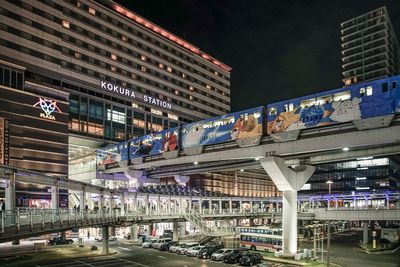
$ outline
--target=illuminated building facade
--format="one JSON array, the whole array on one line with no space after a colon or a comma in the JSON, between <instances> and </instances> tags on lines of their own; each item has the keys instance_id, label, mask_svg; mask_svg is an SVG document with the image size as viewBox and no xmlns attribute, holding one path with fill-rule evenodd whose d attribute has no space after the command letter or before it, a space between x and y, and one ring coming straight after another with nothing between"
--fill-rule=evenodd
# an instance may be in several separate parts
<instances>
[{"instance_id":1,"label":"illuminated building facade","mask_svg":"<svg viewBox=\"0 0 400 267\"><path fill-rule=\"evenodd\" d=\"M46 129L45 123L59 126L57 116L62 113L63 136L50 145L50 141L42 148L33 148L33 158L28 156L26 147L22 158L12 135L32 138L32 143L41 141L48 136L19 131L17 124L27 127L27 120L21 121L0 109L0 117L9 118L11 137L10 164L34 170L61 175L68 175L72 178L86 181L95 178L93 174L71 177L71 169L80 171L93 170L94 149L109 143L121 141L206 118L230 113L230 67L203 52L197 47L112 1L77 0L40 0L24 1L4 0L0 7L0 59L6 68L17 68L22 74L15 79L19 88L12 88L13 74L9 73L10 85L0 88L0 97L3 101L8 91L33 94L36 98L34 103L23 103L19 112L23 114L42 109L43 117L35 117L35 130ZM61 155L56 157L47 156L49 163L42 163L46 146L50 151L55 142L63 152L53 151ZM60 114L50 101L62 101ZM56 134L50 130L47 134ZM41 103L39 97L45 98Z\"/></svg>"},{"instance_id":2,"label":"illuminated building facade","mask_svg":"<svg viewBox=\"0 0 400 267\"><path fill-rule=\"evenodd\" d=\"M400 73L400 50L397 38L386 7L382 7L341 23L342 59L343 79L344 85L350 85L356 83L395 75Z\"/></svg>"}]
</instances>

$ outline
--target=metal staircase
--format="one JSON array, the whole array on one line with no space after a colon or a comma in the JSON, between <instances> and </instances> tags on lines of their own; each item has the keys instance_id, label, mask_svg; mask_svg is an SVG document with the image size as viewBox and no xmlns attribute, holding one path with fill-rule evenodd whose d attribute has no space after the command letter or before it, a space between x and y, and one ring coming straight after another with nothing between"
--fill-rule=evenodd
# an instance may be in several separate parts
<instances>
[{"instance_id":1,"label":"metal staircase","mask_svg":"<svg viewBox=\"0 0 400 267\"><path fill-rule=\"evenodd\" d=\"M186 220L188 221L199 230L206 236L211 237L216 237L234 235L235 233L234 229L231 227L212 227L208 226L205 222L205 219L196 211L192 209L193 210L186 210L184 214L183 214Z\"/></svg>"}]
</instances>

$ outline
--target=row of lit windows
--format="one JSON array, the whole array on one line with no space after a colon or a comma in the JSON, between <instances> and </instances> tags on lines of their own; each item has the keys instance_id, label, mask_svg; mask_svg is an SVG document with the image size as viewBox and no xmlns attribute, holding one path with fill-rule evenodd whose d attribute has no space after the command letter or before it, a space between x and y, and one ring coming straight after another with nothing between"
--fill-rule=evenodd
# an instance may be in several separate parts
<instances>
[{"instance_id":1,"label":"row of lit windows","mask_svg":"<svg viewBox=\"0 0 400 267\"><path fill-rule=\"evenodd\" d=\"M1 28L10 32L14 34L17 34L23 37L34 41L60 51L64 53L71 54L80 59L88 62L94 64L100 65L104 68L109 67L113 72L113 67L108 64L104 62L100 62L91 58L87 57L86 55L82 55L78 52L74 52L64 47L52 43L35 36L22 32L20 30L1 24ZM196 101L203 104L210 106L217 109L220 109L225 112L228 112L229 110L224 109L210 103L194 97L185 93L182 93L175 89L174 94L189 98L189 100ZM133 74L135 78L142 82L146 83L150 83L153 85L157 85L162 88L164 88L161 84L155 83L153 81L149 81L143 77L139 77L135 74L132 73L131 78ZM114 71L118 71L124 75L129 76L127 72L118 68L115 67ZM82 71L85 69L78 65L74 65L74 70L78 71ZM69 62L61 61L61 64L64 64L64 67L68 67ZM93 75L96 73L91 70L87 70L89 75ZM72 38L58 32L61 38L65 37ZM17 16L21 19L22 18L15 14L14 19L17 19ZM140 88L144 92L142 93L146 93L146 90L144 88ZM172 88L166 87L171 93ZM223 101L222 99L216 98L217 101ZM127 84L123 82L122 86L127 86ZM192 92L193 87L188 87ZM6 12L10 14L8 15L13 15L11 12ZM155 97L163 98L161 95ZM206 94L209 98L209 95L204 92L201 93ZM167 101L172 101L169 97ZM48 55L49 59L52 58ZM157 77L158 73L155 73ZM47 26L39 25L45 27ZM183 102L183 106L185 105Z\"/></svg>"},{"instance_id":2,"label":"row of lit windows","mask_svg":"<svg viewBox=\"0 0 400 267\"><path fill-rule=\"evenodd\" d=\"M19 71L17 71L8 67L6 67L0 66L0 85L19 89L23 89L24 80L24 76L23 72Z\"/></svg>"},{"instance_id":3,"label":"row of lit windows","mask_svg":"<svg viewBox=\"0 0 400 267\"><path fill-rule=\"evenodd\" d=\"M78 65L75 65L69 62L63 61L59 59L40 52L34 50L0 38L0 44L7 47L38 58L61 65L64 67L77 72L87 74L103 80L117 81L113 78L105 75L101 73L95 72L82 67ZM218 114L213 113L207 110L205 110L175 99L170 99L173 104L179 105L185 108L189 108L211 116L217 116ZM154 92L148 92L153 96ZM143 92L144 88L140 88L142 90Z\"/></svg>"},{"instance_id":4,"label":"row of lit windows","mask_svg":"<svg viewBox=\"0 0 400 267\"><path fill-rule=\"evenodd\" d=\"M111 34L114 38L120 39L126 42L130 41L129 42L138 47L146 47L146 46L131 39L126 36L92 20L89 17L85 17L67 8L54 3L49 4L48 1L41 1L57 9L65 14L74 18L99 30L99 29L107 33L107 34ZM198 74L209 80L211 80L216 83L228 88L228 86L198 71ZM71 26L68 20L62 23L66 28ZM176 62L176 64L181 65L186 68L190 68L190 67L180 62ZM117 48L117 47L121 48L121 45L113 44L113 49ZM146 37L142 33L136 32L139 37L143 36ZM36 11L32 6L31 11L36 13L37 9ZM88 31L85 29L80 29L80 32ZM84 35L90 37L90 33ZM103 37L99 37L100 41L103 38ZM129 29L132 31L135 29L131 28ZM47 15L46 18L50 18ZM123 48L118 50L124 50ZM169 59L168 57L164 56L164 57ZM195 70L192 71L196 72ZM55 20L55 18L52 19ZM44 11L39 11L42 12ZM195 63L197 62L192 62Z\"/></svg>"},{"instance_id":5,"label":"row of lit windows","mask_svg":"<svg viewBox=\"0 0 400 267\"><path fill-rule=\"evenodd\" d=\"M158 44L157 41L147 36L142 32L140 34L133 28L129 25L123 23L108 16L104 13L96 11L96 9L90 6L88 6L78 1L69 1L74 4L79 8L86 10L91 14L105 21L114 25L118 25L118 27L135 34L140 37L144 40L156 44L162 48L165 48L166 44ZM197 65L210 72L217 76L219 76L229 81L229 77L224 76L223 74L219 74L218 72L199 62L196 62ZM166 49L173 53L186 60L190 59L187 56L168 46ZM123 41L128 41L127 36L119 33ZM117 34L113 33L114 37ZM58 8L52 5L50 5L53 7ZM106 31L109 32L108 28ZM42 1L45 2L47 1Z\"/></svg>"}]
</instances>

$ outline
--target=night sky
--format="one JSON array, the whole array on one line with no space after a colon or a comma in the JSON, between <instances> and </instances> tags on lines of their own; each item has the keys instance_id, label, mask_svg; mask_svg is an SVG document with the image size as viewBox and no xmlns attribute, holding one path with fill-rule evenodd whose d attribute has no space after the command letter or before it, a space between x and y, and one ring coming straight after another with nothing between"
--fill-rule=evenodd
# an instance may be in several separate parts
<instances>
[{"instance_id":1,"label":"night sky","mask_svg":"<svg viewBox=\"0 0 400 267\"><path fill-rule=\"evenodd\" d=\"M167 1L155 0L138 1L126 0L117 0L118 3L200 48L204 52L232 67L231 76L231 109L234 111L335 88L342 87L340 43L340 23L346 20L385 5L387 7L398 38L400 37L400 0L327 0L323 1L311 0L260 0L256 1L244 0L171 0Z\"/></svg>"}]
</instances>

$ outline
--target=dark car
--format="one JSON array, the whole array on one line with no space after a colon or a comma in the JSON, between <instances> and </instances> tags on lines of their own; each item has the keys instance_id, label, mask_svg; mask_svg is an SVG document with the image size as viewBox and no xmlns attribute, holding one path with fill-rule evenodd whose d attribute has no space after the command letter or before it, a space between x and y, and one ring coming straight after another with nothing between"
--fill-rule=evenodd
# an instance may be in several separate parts
<instances>
[{"instance_id":1,"label":"dark car","mask_svg":"<svg viewBox=\"0 0 400 267\"><path fill-rule=\"evenodd\" d=\"M211 258L211 255L218 250L224 247L222 246L224 245L216 245L214 246L207 246L199 250L197 258L198 257L200 259L207 259Z\"/></svg>"},{"instance_id":2,"label":"dark car","mask_svg":"<svg viewBox=\"0 0 400 267\"><path fill-rule=\"evenodd\" d=\"M234 251L228 254L223 257L223 262L225 263L234 264L238 263L241 257L248 253L247 251L241 250L234 250Z\"/></svg>"},{"instance_id":3,"label":"dark car","mask_svg":"<svg viewBox=\"0 0 400 267\"><path fill-rule=\"evenodd\" d=\"M263 258L260 253L252 253L248 252L244 254L239 260L240 265L245 266L251 266L262 262Z\"/></svg>"},{"instance_id":4,"label":"dark car","mask_svg":"<svg viewBox=\"0 0 400 267\"><path fill-rule=\"evenodd\" d=\"M47 242L49 243L47 244L51 245L55 245L72 244L74 241L71 239L67 239L63 237L55 237Z\"/></svg>"},{"instance_id":5,"label":"dark car","mask_svg":"<svg viewBox=\"0 0 400 267\"><path fill-rule=\"evenodd\" d=\"M168 251L170 247L171 246L178 243L177 241L168 241L170 242L166 242L160 245L160 251Z\"/></svg>"}]
</instances>

